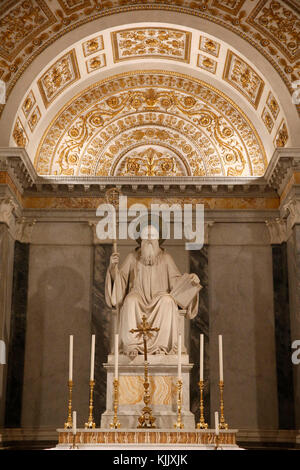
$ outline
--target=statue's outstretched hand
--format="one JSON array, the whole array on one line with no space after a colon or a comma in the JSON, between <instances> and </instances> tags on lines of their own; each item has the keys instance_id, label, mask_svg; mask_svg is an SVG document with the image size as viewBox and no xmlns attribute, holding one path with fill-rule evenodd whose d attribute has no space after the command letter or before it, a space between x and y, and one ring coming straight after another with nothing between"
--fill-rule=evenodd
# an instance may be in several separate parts
<instances>
[{"instance_id":1,"label":"statue's outstretched hand","mask_svg":"<svg viewBox=\"0 0 300 470\"><path fill-rule=\"evenodd\" d=\"M194 273L193 273L191 274L190 275L190 279L193 285L195 285L195 286L199 284L200 282L200 280L198 276Z\"/></svg>"}]
</instances>

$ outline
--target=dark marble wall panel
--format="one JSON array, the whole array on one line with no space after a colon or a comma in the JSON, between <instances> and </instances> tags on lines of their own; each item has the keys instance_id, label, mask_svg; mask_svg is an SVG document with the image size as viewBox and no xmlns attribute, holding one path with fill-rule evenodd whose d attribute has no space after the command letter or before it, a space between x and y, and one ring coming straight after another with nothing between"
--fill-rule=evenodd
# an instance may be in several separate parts
<instances>
[{"instance_id":1,"label":"dark marble wall panel","mask_svg":"<svg viewBox=\"0 0 300 470\"><path fill-rule=\"evenodd\" d=\"M206 245L199 251L190 251L190 272L195 273L199 276L201 284L204 288L200 291L199 298L199 304L198 315L191 321L190 336L190 362L194 363L194 367L191 372L190 381L191 379L190 390L190 394L191 410L195 415L197 423L199 420L199 385L198 387L199 377L200 347L200 333L204 334L204 378L205 388L204 393L205 419L209 424L210 410L210 399L209 376L209 307L208 284L208 248Z\"/></svg>"},{"instance_id":2,"label":"dark marble wall panel","mask_svg":"<svg viewBox=\"0 0 300 470\"><path fill-rule=\"evenodd\" d=\"M285 242L280 245L272 245L273 271L274 295L275 328L276 344L276 357L277 377L278 399L279 429L294 429L294 405L293 382L293 375L291 359L291 344L290 321L289 296L288 271L287 264L287 247Z\"/></svg>"},{"instance_id":3,"label":"dark marble wall panel","mask_svg":"<svg viewBox=\"0 0 300 470\"><path fill-rule=\"evenodd\" d=\"M106 371L103 366L103 363L107 362L107 357L109 353L111 320L111 311L107 306L105 302L105 279L110 257L112 250L112 245L96 245L94 249L94 268L92 297L92 334L96 334L95 359L95 380L94 403L94 414L96 425L100 427L100 419L101 415L106 409Z\"/></svg>"},{"instance_id":4,"label":"dark marble wall panel","mask_svg":"<svg viewBox=\"0 0 300 470\"><path fill-rule=\"evenodd\" d=\"M13 289L12 294L11 324L8 361L6 399L5 422L5 427L20 427L21 423L22 401L24 370L25 348L26 322L27 302L28 280L29 244L24 244L16 241L15 245L14 258Z\"/></svg>"}]
</instances>

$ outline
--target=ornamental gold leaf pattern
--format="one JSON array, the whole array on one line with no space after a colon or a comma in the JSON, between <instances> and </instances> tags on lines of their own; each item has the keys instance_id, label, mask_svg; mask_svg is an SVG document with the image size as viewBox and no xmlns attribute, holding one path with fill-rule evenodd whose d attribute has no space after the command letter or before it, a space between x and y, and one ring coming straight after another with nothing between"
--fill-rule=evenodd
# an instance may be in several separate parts
<instances>
[{"instance_id":1,"label":"ornamental gold leaf pattern","mask_svg":"<svg viewBox=\"0 0 300 470\"><path fill-rule=\"evenodd\" d=\"M149 177L154 176L182 176L182 174L177 170L175 158L167 154L162 153L151 147L147 148L149 149L139 152L135 152L134 156L126 157L123 171L119 172L121 176L145 176Z\"/></svg>"},{"instance_id":2,"label":"ornamental gold leaf pattern","mask_svg":"<svg viewBox=\"0 0 300 470\"><path fill-rule=\"evenodd\" d=\"M84 91L59 113L43 137L37 153L35 164L39 174L84 175L112 175L119 171L119 164L129 150L143 146L143 151L156 145L164 145L163 154L167 153L174 156L185 174L196 175L244 176L249 175L259 176L264 173L266 166L264 150L256 132L246 117L229 99L205 83L180 74L140 72L115 77L99 83Z\"/></svg>"},{"instance_id":3,"label":"ornamental gold leaf pattern","mask_svg":"<svg viewBox=\"0 0 300 470\"><path fill-rule=\"evenodd\" d=\"M177 29L167 28L148 27L146 28L135 28L124 30L116 31L112 33L112 44L114 57L114 61L117 62L134 58L161 57L168 59L173 59L185 62L189 62L190 58L190 53L191 33Z\"/></svg>"}]
</instances>

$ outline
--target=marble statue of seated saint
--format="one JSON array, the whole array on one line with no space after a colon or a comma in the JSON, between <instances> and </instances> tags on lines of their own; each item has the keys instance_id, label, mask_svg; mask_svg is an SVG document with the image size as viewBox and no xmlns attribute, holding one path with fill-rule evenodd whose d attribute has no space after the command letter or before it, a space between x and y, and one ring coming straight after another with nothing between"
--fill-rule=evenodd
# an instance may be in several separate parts
<instances>
[{"instance_id":1,"label":"marble statue of seated saint","mask_svg":"<svg viewBox=\"0 0 300 470\"><path fill-rule=\"evenodd\" d=\"M133 358L138 354L143 352L143 339L134 334L130 333L130 329L136 329L145 313L149 325L160 328L158 333L154 333L147 343L148 354L177 354L178 324L178 306L187 309L187 318L194 318L198 311L198 294L201 288L200 281L196 274L181 274L171 256L161 245L158 231L154 226L148 225L141 232L140 246L128 255L120 268L119 265L119 253L113 253L110 258L110 263L106 277L105 293L106 301L109 307L119 306L120 310L119 334L120 346L120 352Z\"/></svg>"}]
</instances>

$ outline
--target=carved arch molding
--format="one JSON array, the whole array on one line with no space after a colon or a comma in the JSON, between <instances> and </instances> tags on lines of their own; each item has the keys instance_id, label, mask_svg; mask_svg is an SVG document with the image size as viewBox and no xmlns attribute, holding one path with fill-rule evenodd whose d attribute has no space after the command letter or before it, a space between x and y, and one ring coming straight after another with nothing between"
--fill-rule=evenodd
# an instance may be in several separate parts
<instances>
[{"instance_id":1,"label":"carved arch molding","mask_svg":"<svg viewBox=\"0 0 300 470\"><path fill-rule=\"evenodd\" d=\"M267 164L264 148L254 127L239 107L221 92L204 82L184 75L168 72L157 72L141 71L116 76L100 82L83 91L69 102L58 114L49 126L41 140L35 159L35 165L39 175L110 176L124 175L141 176L189 176L262 176L266 170Z\"/></svg>"}]
</instances>

